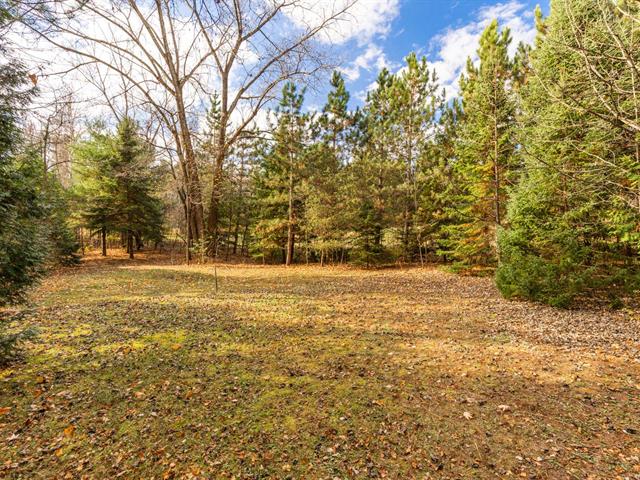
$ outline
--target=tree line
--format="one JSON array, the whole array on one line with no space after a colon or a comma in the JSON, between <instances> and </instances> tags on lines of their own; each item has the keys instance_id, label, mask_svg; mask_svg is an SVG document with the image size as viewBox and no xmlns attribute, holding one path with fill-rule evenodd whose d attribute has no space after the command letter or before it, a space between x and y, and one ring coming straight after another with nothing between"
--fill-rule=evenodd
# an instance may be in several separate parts
<instances>
[{"instance_id":1,"label":"tree line","mask_svg":"<svg viewBox=\"0 0 640 480\"><path fill-rule=\"evenodd\" d=\"M49 258L74 257L73 227L87 229L100 240L105 255L108 236L117 236L130 256L144 245L159 245L166 237L179 236L189 258L246 256L267 263L348 263L370 266L392 263L443 263L463 273L494 274L502 294L565 306L586 296L606 294L614 305L640 285L640 115L637 86L640 60L640 13L636 2L600 0L554 0L547 18L537 8L535 45L513 45L510 31L493 20L480 36L476 61L469 59L460 81L460 96L448 100L427 60L411 53L397 73L383 68L361 107L350 109L350 96L339 70L333 72L325 104L319 112L305 109L304 71L310 65L302 60L256 95L249 75L244 92L235 97L223 81L221 91L213 92L202 128L178 105L175 109L149 97L139 123L132 107L114 123L95 122L69 146L73 165L71 186L63 187L50 175L28 175L22 169L28 157L37 166L39 152L20 140L19 113L34 88L11 90L2 106L10 120L3 128L3 163L13 188L29 187L3 208L2 214L41 228L45 217L49 226L40 233L22 227L23 240L10 239L15 229L2 227L3 249L33 245L36 257L12 251L2 271L5 276L23 259L25 273L42 264L39 235L47 236ZM233 123L232 116L241 101L259 95L261 110L273 98L275 85L282 86L267 129L250 128L250 122ZM213 59L227 75L239 52L209 45L218 57ZM26 86L26 72L15 62L1 72ZM284 58L273 51L265 54L264 75ZM158 148L156 131L168 133L175 150ZM309 35L291 46L295 59L307 52ZM143 91L148 82L129 77L130 89ZM68 35L80 36L71 22L57 24ZM190 78L173 78L175 97ZM82 56L81 41L60 48ZM45 197L49 199L50 210L34 208ZM248 18L262 29L268 17ZM164 58L169 68L176 59L170 49ZM172 17L159 1L159 18ZM21 213L20 199L34 204ZM203 9L194 12L204 29ZM149 74L162 75L150 61ZM245 41L245 30L232 45Z\"/></svg>"},{"instance_id":2,"label":"tree line","mask_svg":"<svg viewBox=\"0 0 640 480\"><path fill-rule=\"evenodd\" d=\"M638 5L626 2L566 0L553 3L548 18L536 11L537 38L533 46L521 44L512 49L509 29L492 22L480 37L477 62L469 61L460 81L460 98L446 101L434 73L424 58L411 54L398 74L383 70L361 109L349 110L349 94L339 73L334 73L326 103L321 112L303 111L304 90L292 83L285 84L268 138L251 141L228 162L221 200L221 249L236 251L239 224L251 255L268 262L351 262L368 265L390 262L443 262L462 272L496 272L497 285L506 297L528 298L566 307L578 298L606 292L614 305L639 286L638 254L640 245L640 169L638 79L640 41Z\"/></svg>"}]
</instances>

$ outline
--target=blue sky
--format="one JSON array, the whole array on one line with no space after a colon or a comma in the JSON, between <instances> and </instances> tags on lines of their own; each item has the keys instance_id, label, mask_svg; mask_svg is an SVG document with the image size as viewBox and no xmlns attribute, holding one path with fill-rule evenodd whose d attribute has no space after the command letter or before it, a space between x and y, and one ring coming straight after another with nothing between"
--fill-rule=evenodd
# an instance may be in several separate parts
<instances>
[{"instance_id":1,"label":"blue sky","mask_svg":"<svg viewBox=\"0 0 640 480\"><path fill-rule=\"evenodd\" d=\"M532 42L535 36L534 17L535 0L297 0L294 8L283 11L281 22L274 27L284 34L318 24L330 13L349 7L346 15L339 18L315 37L316 45L344 75L351 98L351 108L361 105L383 66L395 73L402 68L404 57L413 51L426 56L431 68L435 69L449 100L458 94L458 78L469 56L474 57L481 31L495 18L512 32L514 51L519 41ZM84 110L88 115L110 115L111 111L102 100L103 92L89 82L99 80L108 84L110 91L118 92L125 88L120 76L104 69L98 77L95 70L75 69L77 58L42 41L31 44L28 38L19 36L15 42L32 56L33 70L44 79L40 99L45 106L60 93L72 92L74 100L88 102L92 108ZM202 115L209 104L209 97L219 81L214 67L204 63L198 72L198 85L189 85L187 95L196 115ZM232 89L246 80L246 73L259 67L260 53L249 47L238 54L244 59L232 71ZM307 88L305 108L319 111L324 104L329 86L329 71ZM186 20L179 38L186 48L184 65L198 61L208 48L206 43L196 43L200 47L192 49L188 46L199 32ZM102 17L90 18L87 22L98 35L112 30ZM259 126L268 123L269 109L274 107L273 101L260 110L254 120ZM131 70L141 84L147 85L148 72L132 62ZM163 89L152 89L149 94L161 103L167 101ZM135 102L146 103L144 94L128 89ZM108 49L101 51L106 64L112 63L113 52ZM231 121L238 121L245 113L239 106ZM544 13L548 13L549 0L539 0ZM69 71L65 76L55 73ZM129 57L121 61L127 64Z\"/></svg>"},{"instance_id":2,"label":"blue sky","mask_svg":"<svg viewBox=\"0 0 640 480\"><path fill-rule=\"evenodd\" d=\"M381 3L377 0L359 0L365 5L364 14L357 12L353 20L364 33L354 35L342 47L342 71L351 95L353 105L361 104L368 88L372 87L381 67L386 66L392 71L397 71L402 65L404 57L412 50L427 56L428 62L435 68L450 97L457 94L457 78L469 55L474 55L478 37L486 24L495 18L511 29L515 47L519 41L532 41L535 34L533 12L536 4L540 3L544 13L548 12L549 0L538 2L529 0L507 0L500 2L485 0L389 0ZM325 89L320 87L318 93L309 92L307 104L312 108L318 108L324 101Z\"/></svg>"}]
</instances>

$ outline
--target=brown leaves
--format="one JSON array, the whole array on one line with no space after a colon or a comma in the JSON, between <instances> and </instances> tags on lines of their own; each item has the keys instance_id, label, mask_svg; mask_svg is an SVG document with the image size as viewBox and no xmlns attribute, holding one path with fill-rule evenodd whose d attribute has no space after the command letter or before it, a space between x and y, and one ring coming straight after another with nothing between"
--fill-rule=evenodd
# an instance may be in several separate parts
<instances>
[{"instance_id":1,"label":"brown leaves","mask_svg":"<svg viewBox=\"0 0 640 480\"><path fill-rule=\"evenodd\" d=\"M5 376L0 390L0 478L63 478L70 471L79 478L141 475L158 479L221 478L389 478L516 478L524 472L531 478L563 478L567 468L576 468L575 478L607 478L613 464L621 464L621 479L640 466L634 413L640 408L636 363L556 346L578 345L585 330L553 320L554 310L501 300L487 279L461 278L433 269L372 271L242 266L230 271L225 295L208 296L207 267L157 266L146 268L80 270L82 282L65 282L64 291L40 294L51 307L40 310L38 321L55 336L41 336L46 362L26 363L24 375ZM599 451L597 455L572 457L570 441L588 445L583 452ZM81 321L92 336L70 336ZM81 475L74 471L83 459L90 459ZM616 334L633 340L625 326ZM134 293L123 287L134 277ZM572 312L578 320L585 312Z\"/></svg>"}]
</instances>

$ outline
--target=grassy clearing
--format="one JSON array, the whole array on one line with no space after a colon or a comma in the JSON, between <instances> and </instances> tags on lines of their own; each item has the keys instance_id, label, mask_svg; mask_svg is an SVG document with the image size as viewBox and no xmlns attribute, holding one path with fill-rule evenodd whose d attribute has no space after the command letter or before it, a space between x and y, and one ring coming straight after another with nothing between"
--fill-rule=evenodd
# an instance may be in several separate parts
<instances>
[{"instance_id":1,"label":"grassy clearing","mask_svg":"<svg viewBox=\"0 0 640 480\"><path fill-rule=\"evenodd\" d=\"M50 277L34 295L34 311L27 322L41 333L28 348L26 362L0 372L0 476L7 478L306 478L417 478L638 478L640 474L640 322L637 312L559 312L552 309L500 300L489 279L462 278L434 269L372 271L307 267L218 266L220 289L216 294L212 267L172 265L162 261L93 260Z\"/></svg>"}]
</instances>

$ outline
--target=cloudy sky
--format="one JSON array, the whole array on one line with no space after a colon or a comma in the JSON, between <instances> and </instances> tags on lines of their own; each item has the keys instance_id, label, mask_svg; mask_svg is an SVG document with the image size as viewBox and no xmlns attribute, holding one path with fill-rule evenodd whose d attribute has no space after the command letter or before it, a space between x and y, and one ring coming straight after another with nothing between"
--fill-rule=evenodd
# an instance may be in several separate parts
<instances>
[{"instance_id":1,"label":"cloudy sky","mask_svg":"<svg viewBox=\"0 0 640 480\"><path fill-rule=\"evenodd\" d=\"M362 104L368 90L374 87L377 75L384 66L394 73L402 67L405 57L412 51L427 57L427 61L437 72L441 85L446 89L448 98L456 97L458 90L458 79L468 57L474 57L481 31L496 17L503 27L510 27L512 34L514 51L519 41L532 42L535 35L533 10L537 4L534 0L357 0L348 15L319 36L320 47L325 48L346 79L351 96L351 108ZM22 52L31 51L33 69L39 75L44 74L42 103L47 104L52 92L74 90L75 98L91 103L92 108L84 110L89 116L109 112L99 108L99 94L87 87L87 78L95 73L72 70L69 65L75 61L64 51L57 51L44 41L34 45L31 38L17 36L15 40ZM335 11L355 0L298 0L297 9L284 12L284 22L277 24L274 35L295 35L296 30L317 23L329 11ZM319 110L325 102L329 75L327 73L306 92L306 109ZM195 110L202 113L208 106L209 96L216 88L216 78L210 77L207 92L192 92L194 96L193 105L201 105ZM87 27L95 36L113 27L99 18ZM190 46L196 31L185 20L180 36ZM242 51L244 65L250 67L259 57L259 52ZM262 109L256 121L261 124L266 122L267 111ZM548 14L549 0L541 0L542 11ZM204 63L201 67L205 74L213 69ZM104 79L109 85L116 74ZM56 75L52 72L72 72L67 75ZM116 79L113 92L121 88Z\"/></svg>"},{"instance_id":2,"label":"cloudy sky","mask_svg":"<svg viewBox=\"0 0 640 480\"><path fill-rule=\"evenodd\" d=\"M428 61L437 72L442 85L446 87L448 96L454 96L457 92L457 80L468 56L474 56L480 34L484 28L493 18L497 18L503 26L508 26L512 32L514 49L519 41L532 42L535 35L533 12L536 4L540 3L544 13L548 13L548 1L514 0L499 2L483 0L360 0L352 19L353 25L335 39L342 42L340 49L342 68L354 105L360 104L368 89L375 85L375 79L380 69L385 66L394 72L401 67L405 56L412 51L426 56ZM321 103L325 91L308 94L309 107L313 108L315 102Z\"/></svg>"}]
</instances>

